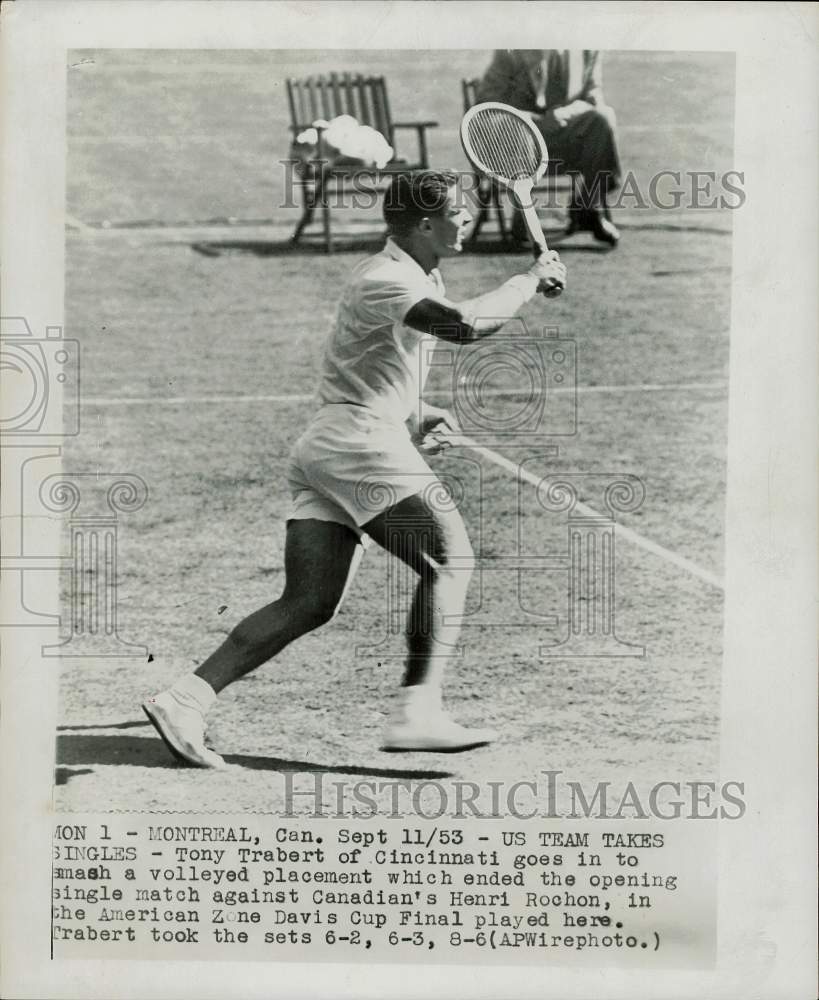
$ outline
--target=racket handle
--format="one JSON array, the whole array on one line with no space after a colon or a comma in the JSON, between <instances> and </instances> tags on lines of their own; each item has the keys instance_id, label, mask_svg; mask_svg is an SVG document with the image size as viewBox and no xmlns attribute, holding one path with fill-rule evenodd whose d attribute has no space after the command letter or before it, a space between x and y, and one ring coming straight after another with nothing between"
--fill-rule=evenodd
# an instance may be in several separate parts
<instances>
[{"instance_id":1,"label":"racket handle","mask_svg":"<svg viewBox=\"0 0 819 1000\"><path fill-rule=\"evenodd\" d=\"M521 208L533 246L533 255L536 260L545 253L549 252L547 244L534 206L530 204L528 209L522 206ZM563 290L558 287L544 289L542 293L545 297L552 298L559 296ZM531 213L531 219L527 213Z\"/></svg>"},{"instance_id":2,"label":"racket handle","mask_svg":"<svg viewBox=\"0 0 819 1000\"><path fill-rule=\"evenodd\" d=\"M526 227L533 245L533 255L536 260L549 250L532 197L532 185L530 181L518 181L512 185L511 190L516 204L523 216ZM543 290L542 295L551 298L559 296L563 291L559 286Z\"/></svg>"},{"instance_id":3,"label":"racket handle","mask_svg":"<svg viewBox=\"0 0 819 1000\"><path fill-rule=\"evenodd\" d=\"M543 254L548 252L548 246L540 223L535 206L531 203L521 208L528 233L532 241L534 257L537 259Z\"/></svg>"},{"instance_id":4,"label":"racket handle","mask_svg":"<svg viewBox=\"0 0 819 1000\"><path fill-rule=\"evenodd\" d=\"M548 252L548 247L532 197L532 185L530 181L518 181L512 185L512 192L518 208L522 215L533 246L533 251L535 259L539 258L542 254Z\"/></svg>"}]
</instances>

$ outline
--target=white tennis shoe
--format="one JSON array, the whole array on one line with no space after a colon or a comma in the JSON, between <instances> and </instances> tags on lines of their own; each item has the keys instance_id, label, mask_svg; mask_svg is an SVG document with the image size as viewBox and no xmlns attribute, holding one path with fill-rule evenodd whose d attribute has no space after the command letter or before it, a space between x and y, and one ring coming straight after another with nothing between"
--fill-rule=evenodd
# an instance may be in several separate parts
<instances>
[{"instance_id":1,"label":"white tennis shoe","mask_svg":"<svg viewBox=\"0 0 819 1000\"><path fill-rule=\"evenodd\" d=\"M205 745L204 740L205 721L203 713L196 707L186 704L177 697L171 689L160 693L144 702L142 706L146 715L174 757L182 762L201 768L222 769L228 766L224 759Z\"/></svg>"},{"instance_id":2,"label":"white tennis shoe","mask_svg":"<svg viewBox=\"0 0 819 1000\"><path fill-rule=\"evenodd\" d=\"M496 740L499 734L489 729L464 727L454 720L441 708L439 691L420 686L402 688L399 694L399 703L389 719L385 731L381 750L388 752L414 751L431 752L459 752L483 746Z\"/></svg>"}]
</instances>

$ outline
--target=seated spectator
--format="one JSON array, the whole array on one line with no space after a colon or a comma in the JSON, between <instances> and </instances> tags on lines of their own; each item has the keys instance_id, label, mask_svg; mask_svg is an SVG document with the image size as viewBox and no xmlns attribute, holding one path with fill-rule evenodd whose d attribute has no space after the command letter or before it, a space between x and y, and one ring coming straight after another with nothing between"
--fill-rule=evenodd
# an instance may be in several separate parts
<instances>
[{"instance_id":1,"label":"seated spectator","mask_svg":"<svg viewBox=\"0 0 819 1000\"><path fill-rule=\"evenodd\" d=\"M605 105L601 81L602 55L596 50L497 50L478 90L478 100L503 102L528 113L544 135L550 157L550 170L578 175L569 212L567 236L579 230L590 230L597 240L616 245L620 233L611 222L606 203L607 193L620 182L620 166L614 129L614 111ZM525 229L520 213L516 211L512 235L525 240Z\"/></svg>"}]
</instances>

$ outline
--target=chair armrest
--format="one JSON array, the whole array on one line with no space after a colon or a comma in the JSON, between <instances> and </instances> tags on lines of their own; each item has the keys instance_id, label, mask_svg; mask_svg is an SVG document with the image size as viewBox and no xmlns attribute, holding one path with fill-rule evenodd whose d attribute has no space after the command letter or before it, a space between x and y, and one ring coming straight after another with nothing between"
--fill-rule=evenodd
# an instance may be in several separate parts
<instances>
[{"instance_id":1,"label":"chair armrest","mask_svg":"<svg viewBox=\"0 0 819 1000\"><path fill-rule=\"evenodd\" d=\"M418 165L423 169L428 168L428 153L426 135L426 129L432 127L437 127L438 123L434 121L426 121L422 122L396 122L392 123L392 130L393 134L390 138L391 145L395 146L394 133L396 129L414 129L417 135L419 155L418 156Z\"/></svg>"}]
</instances>

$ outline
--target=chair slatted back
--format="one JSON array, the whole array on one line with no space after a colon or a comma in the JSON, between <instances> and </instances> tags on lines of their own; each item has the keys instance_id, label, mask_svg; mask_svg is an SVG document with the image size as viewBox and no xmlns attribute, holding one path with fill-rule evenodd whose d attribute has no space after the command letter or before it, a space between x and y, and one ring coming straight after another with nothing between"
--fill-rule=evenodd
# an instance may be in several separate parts
<instances>
[{"instance_id":1,"label":"chair slatted back","mask_svg":"<svg viewBox=\"0 0 819 1000\"><path fill-rule=\"evenodd\" d=\"M313 76L303 79L287 78L286 86L291 117L291 126L294 132L308 127L318 119L329 120L343 114L351 115L361 124L368 125L380 132L391 143L393 128L386 86L384 77L367 77L360 75L332 73L328 76Z\"/></svg>"},{"instance_id":2,"label":"chair slatted back","mask_svg":"<svg viewBox=\"0 0 819 1000\"><path fill-rule=\"evenodd\" d=\"M472 107L478 102L477 95L480 84L480 79L475 78L469 79L462 79L462 88L464 112L468 111Z\"/></svg>"}]
</instances>

